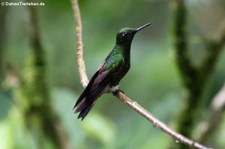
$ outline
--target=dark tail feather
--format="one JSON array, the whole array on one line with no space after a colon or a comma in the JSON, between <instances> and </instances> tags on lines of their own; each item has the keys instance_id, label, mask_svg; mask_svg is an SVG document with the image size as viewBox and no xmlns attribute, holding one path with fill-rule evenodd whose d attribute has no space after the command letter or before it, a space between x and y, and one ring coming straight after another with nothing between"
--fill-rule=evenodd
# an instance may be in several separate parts
<instances>
[{"instance_id":1,"label":"dark tail feather","mask_svg":"<svg viewBox=\"0 0 225 149\"><path fill-rule=\"evenodd\" d=\"M86 97L85 95L81 96L78 100L80 101L77 103L76 104L74 108L75 108L75 113L79 113L78 118L79 119L80 117L82 121L83 120L94 105L98 97L100 97L102 94L103 89L104 91L104 86L101 86L96 89L89 91L92 93L89 93L89 92L85 90L84 92L88 92L87 93ZM80 98L83 98L81 101Z\"/></svg>"},{"instance_id":2,"label":"dark tail feather","mask_svg":"<svg viewBox=\"0 0 225 149\"><path fill-rule=\"evenodd\" d=\"M109 71L104 71L103 73L99 73L99 71L97 71L94 75L90 81L88 85L83 92L77 101L74 107L75 111L75 113L79 113L78 118L79 119L80 117L82 121L87 115L90 110L91 110L95 103L97 99L97 98L101 96L104 89L107 85L109 82L109 77L107 77Z\"/></svg>"},{"instance_id":3,"label":"dark tail feather","mask_svg":"<svg viewBox=\"0 0 225 149\"><path fill-rule=\"evenodd\" d=\"M93 93L92 91L91 97L90 94L88 94L81 100L80 101L75 107L75 113L79 113L78 118L79 119L80 117L82 121L87 115L94 105L98 97L100 97L102 93L102 90L105 88L98 88L100 89L96 89ZM81 97L82 99L82 96Z\"/></svg>"},{"instance_id":4,"label":"dark tail feather","mask_svg":"<svg viewBox=\"0 0 225 149\"><path fill-rule=\"evenodd\" d=\"M76 106L77 107L73 107L75 108L75 113L79 113L78 118L79 119L80 117L82 121L87 115L95 103L95 102L97 99L97 98L90 100L85 99L88 97L84 97L86 98L82 98L84 99L80 101Z\"/></svg>"},{"instance_id":5,"label":"dark tail feather","mask_svg":"<svg viewBox=\"0 0 225 149\"><path fill-rule=\"evenodd\" d=\"M97 71L94 75L85 89L79 98L76 102L73 109L74 109L79 105L81 105L81 103L85 102L85 98L90 92L95 79L98 75L99 71Z\"/></svg>"},{"instance_id":6,"label":"dark tail feather","mask_svg":"<svg viewBox=\"0 0 225 149\"><path fill-rule=\"evenodd\" d=\"M93 102L91 105L86 106L86 108L84 108L84 109L80 111L76 111L76 112L80 112L78 116L78 120L80 117L82 121L87 115L92 108L94 104ZM79 107L78 106L78 108L79 108Z\"/></svg>"}]
</instances>

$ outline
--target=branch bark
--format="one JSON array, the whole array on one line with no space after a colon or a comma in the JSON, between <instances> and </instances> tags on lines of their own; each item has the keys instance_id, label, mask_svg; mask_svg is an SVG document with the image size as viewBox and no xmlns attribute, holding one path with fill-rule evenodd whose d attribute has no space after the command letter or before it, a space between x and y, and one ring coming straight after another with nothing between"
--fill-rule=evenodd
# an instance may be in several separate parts
<instances>
[{"instance_id":1,"label":"branch bark","mask_svg":"<svg viewBox=\"0 0 225 149\"><path fill-rule=\"evenodd\" d=\"M178 133L169 127L164 123L159 120L155 117L148 111L140 105L135 101L134 101L130 98L120 91L117 91L117 92L113 94L121 101L123 102L133 109L150 122L152 123L155 128L157 128L161 129L161 130L169 135L175 139L177 143L181 143L180 142L187 145L191 147L193 147L197 149L211 149L207 147L186 137Z\"/></svg>"},{"instance_id":2,"label":"branch bark","mask_svg":"<svg viewBox=\"0 0 225 149\"><path fill-rule=\"evenodd\" d=\"M179 69L180 73L182 76L182 80L184 84L187 88L192 88L192 83L194 78L195 79L197 74L196 69L191 62L189 53L188 53L187 34L187 19L186 21L187 16L187 12L185 4L185 0L174 0L173 4L174 8L174 34L175 38L174 39L174 43L176 55L176 62Z\"/></svg>"},{"instance_id":3,"label":"branch bark","mask_svg":"<svg viewBox=\"0 0 225 149\"><path fill-rule=\"evenodd\" d=\"M153 124L153 126L160 129L166 133L168 134L179 142L183 143L192 147L199 149L209 149L209 148L196 142L195 142L176 132L170 128L165 124L153 116L150 112L145 109L140 105L127 96L122 92L119 90L113 93L120 101L122 101L137 112L146 119ZM73 11L74 17L77 27L77 41L78 45L77 50L77 55L76 59L77 59L78 66L80 77L81 83L84 88L87 85L88 81L88 79L85 70L85 65L83 59L83 50L82 33L81 21L80 12L78 4L78 0L71 0Z\"/></svg>"},{"instance_id":4,"label":"branch bark","mask_svg":"<svg viewBox=\"0 0 225 149\"><path fill-rule=\"evenodd\" d=\"M80 11L78 4L78 1L76 0L71 0L74 17L74 19L76 26L76 38L77 38L75 43L77 43L77 47L76 58L78 66L78 67L80 78L81 83L83 87L86 87L89 81L87 76L86 71L85 63L83 57L83 51L84 45L82 39L82 25Z\"/></svg>"},{"instance_id":5,"label":"branch bark","mask_svg":"<svg viewBox=\"0 0 225 149\"><path fill-rule=\"evenodd\" d=\"M177 123L178 123L177 128L178 131L189 138L192 136L192 132L194 128L196 121L196 120L199 116L200 112L199 108L201 104L201 97L203 89L202 79L200 78L198 70L191 62L191 59L189 54L187 38L187 12L185 2L187 1L183 0L175 0L173 1L174 15L174 26L173 30L174 34L174 43L176 59L177 66L180 73L184 88L185 88L187 94L184 98L183 103L184 101L184 106L180 114L179 115ZM180 148L182 149L187 148L189 147L182 145L184 144L178 144L180 145L176 145L175 144L176 148Z\"/></svg>"}]
</instances>

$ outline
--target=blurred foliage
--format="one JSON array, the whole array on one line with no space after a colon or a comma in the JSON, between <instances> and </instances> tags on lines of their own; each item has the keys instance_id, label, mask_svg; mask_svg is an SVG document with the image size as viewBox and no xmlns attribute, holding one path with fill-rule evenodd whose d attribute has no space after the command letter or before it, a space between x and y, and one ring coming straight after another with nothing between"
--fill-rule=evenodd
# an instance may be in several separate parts
<instances>
[{"instance_id":1,"label":"blurred foliage","mask_svg":"<svg viewBox=\"0 0 225 149\"><path fill-rule=\"evenodd\" d=\"M138 33L133 40L131 52L131 68L128 74L121 82L120 87L128 95L142 105L157 117L164 122L175 128L177 115L184 105L182 100L185 95L183 91L175 61L172 40L171 28L173 23L171 12L171 6L170 1L158 0L126 0L122 1L86 0L80 0L80 6L83 24L85 49L84 53L88 76L91 77L105 57L114 46L116 32L121 28L127 26L136 27L147 22L152 22L152 26ZM154 127L132 110L109 94L101 96L96 105L84 121L80 122L77 118L72 109L77 98L83 89L80 84L75 57L75 26L70 1L43 0L45 6L39 7L38 12L40 29L41 41L45 51L47 64L47 82L50 89L53 106L60 116L63 124L68 133L72 148L87 149L91 148L110 149L132 149L167 148L172 138ZM14 66L18 73L25 73L23 76L29 75L26 65L30 50L29 45L29 35L31 30L28 7L20 6L8 6L5 15L5 20L0 22L0 24L5 26L4 31L4 45L1 49L1 54L0 58L4 57L4 63L2 65L10 64ZM0 91L0 141L1 139L0 148L11 149L37 149L36 144L39 141L25 127L19 106L14 102L17 97L17 86L6 81ZM189 27L188 31L189 43L193 59L197 65L204 52L204 43L202 37L211 35L224 18L225 10L224 0L206 1L202 1L188 0L188 11ZM223 52L217 64L215 71L208 84L207 90L204 94L204 99L210 101L220 88L225 80L225 53ZM218 133L209 140L208 145L215 148L225 148L224 140L225 132L225 119ZM53 147L48 139L45 148L51 149ZM208 113L202 113L202 117L199 117L199 121L204 120ZM5 69L0 74L7 74Z\"/></svg>"}]
</instances>

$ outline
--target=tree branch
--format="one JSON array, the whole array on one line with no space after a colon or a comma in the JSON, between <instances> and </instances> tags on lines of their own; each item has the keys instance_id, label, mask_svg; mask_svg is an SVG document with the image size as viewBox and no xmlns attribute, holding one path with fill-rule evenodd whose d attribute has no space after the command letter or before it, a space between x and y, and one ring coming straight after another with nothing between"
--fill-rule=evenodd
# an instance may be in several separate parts
<instances>
[{"instance_id":1,"label":"tree branch","mask_svg":"<svg viewBox=\"0 0 225 149\"><path fill-rule=\"evenodd\" d=\"M175 34L174 38L174 42L176 55L175 54L176 58L177 65L182 76L183 77L181 77L184 84L188 89L193 87L192 86L193 79L197 79L196 78L197 73L195 68L191 62L190 60L190 56L188 52L187 39L186 34L187 36L187 29L186 24L187 13L185 5L185 0L174 0L173 5L174 3L174 34Z\"/></svg>"},{"instance_id":2,"label":"tree branch","mask_svg":"<svg viewBox=\"0 0 225 149\"><path fill-rule=\"evenodd\" d=\"M156 118L149 112L136 102L134 101L119 90L118 90L112 94L125 103L153 124L153 126L160 129L174 138L179 142L181 142L195 148L200 149L210 149L202 145L187 138L176 132L170 128L165 124ZM83 86L84 87L87 85L88 81L88 79L85 71L85 67L83 59L83 48L81 26L81 20L79 8L77 0L71 0L73 7L72 6L73 9L75 21L78 26L76 32L77 30L77 42L80 42L78 43L77 52L77 60L80 77L81 83Z\"/></svg>"},{"instance_id":3,"label":"tree branch","mask_svg":"<svg viewBox=\"0 0 225 149\"><path fill-rule=\"evenodd\" d=\"M66 149L71 149L70 144L68 140L68 136L66 131L63 126L60 118L52 106L51 97L50 98L49 88L47 84L46 77L46 69L45 52L43 47L41 43L40 33L38 21L38 12L36 7L29 7L30 15L30 19L32 28L31 39L31 48L32 46L31 56L32 58L29 63L30 72L32 72L30 78L20 82L26 82L25 86L21 86L21 88L26 88L27 95L25 95L28 101L28 104L24 105L24 116L28 126L33 133L42 134L36 138L41 142L45 142L43 136L48 137L55 147ZM42 148L41 144L37 144L38 148ZM38 126L42 129L37 130ZM19 100L24 100L23 98ZM30 2L30 0L27 1ZM23 103L25 102L20 102Z\"/></svg>"},{"instance_id":4,"label":"tree branch","mask_svg":"<svg viewBox=\"0 0 225 149\"><path fill-rule=\"evenodd\" d=\"M78 1L76 0L71 0L72 6L74 17L75 22L76 26L76 38L77 38L75 43L77 43L77 47L76 58L78 66L78 67L80 78L81 83L83 87L86 87L89 81L87 76L86 71L85 63L83 59L83 49L84 47L82 39L82 25L80 11L78 4Z\"/></svg>"},{"instance_id":5,"label":"tree branch","mask_svg":"<svg viewBox=\"0 0 225 149\"><path fill-rule=\"evenodd\" d=\"M178 131L182 134L190 138L192 136L192 132L195 126L196 120L198 119L200 112L199 108L201 105L201 97L203 89L202 80L199 75L198 69L191 62L191 58L189 54L187 36L187 10L185 0L173 0L174 26L173 30L174 38L174 45L176 57L176 62L181 75L181 78L183 82L183 84L186 90L186 96L184 96L184 106L182 110L179 115L177 122L178 123L177 128ZM175 148L185 149L189 147L183 145L183 144L176 145L172 144L171 148Z\"/></svg>"},{"instance_id":6,"label":"tree branch","mask_svg":"<svg viewBox=\"0 0 225 149\"><path fill-rule=\"evenodd\" d=\"M192 140L178 133L172 129L170 128L164 123L159 120L155 117L148 111L140 105L135 101L134 101L123 93L122 92L118 90L114 95L115 96L120 100L127 104L127 105L133 109L150 122L152 123L155 128L157 128L161 129L161 130L169 135L175 139L176 139L176 142L180 142L195 148L198 149L211 149L207 147Z\"/></svg>"},{"instance_id":7,"label":"tree branch","mask_svg":"<svg viewBox=\"0 0 225 149\"><path fill-rule=\"evenodd\" d=\"M186 27L187 23L187 9L185 6L185 0L174 0L174 36L175 38L174 43L176 55L176 60L182 79L184 85L187 90L187 93L184 99L185 103L178 120L178 131L187 137L191 137L193 131L196 126L196 122L199 117L203 106L204 100L202 97L206 84L215 67L215 65L222 50L225 40L225 20L221 25L215 33L212 38L206 39L206 47L205 56L200 66L201 67L196 67L191 63L191 59L188 52ZM181 144L177 147L182 149L187 148Z\"/></svg>"}]
</instances>

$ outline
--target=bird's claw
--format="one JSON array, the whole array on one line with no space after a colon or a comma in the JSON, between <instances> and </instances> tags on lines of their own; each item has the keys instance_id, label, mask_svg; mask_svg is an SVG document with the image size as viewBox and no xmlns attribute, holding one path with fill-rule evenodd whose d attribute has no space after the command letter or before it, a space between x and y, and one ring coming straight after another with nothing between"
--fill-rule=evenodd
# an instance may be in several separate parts
<instances>
[{"instance_id":1,"label":"bird's claw","mask_svg":"<svg viewBox=\"0 0 225 149\"><path fill-rule=\"evenodd\" d=\"M112 95L116 95L118 92L122 92L124 95L124 91L120 89L118 89L112 92L114 94Z\"/></svg>"}]
</instances>

